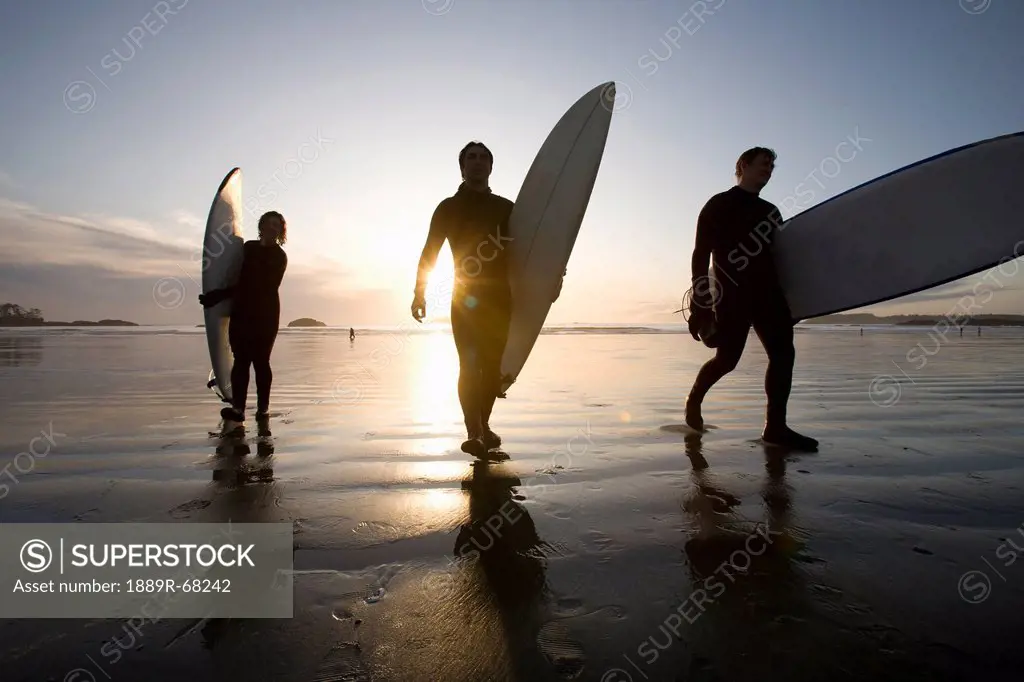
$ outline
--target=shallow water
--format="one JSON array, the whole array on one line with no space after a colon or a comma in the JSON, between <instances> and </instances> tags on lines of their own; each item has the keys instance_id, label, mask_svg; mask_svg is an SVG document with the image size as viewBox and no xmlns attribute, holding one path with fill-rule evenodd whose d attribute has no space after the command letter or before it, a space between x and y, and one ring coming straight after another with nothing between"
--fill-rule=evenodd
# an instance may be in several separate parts
<instances>
[{"instance_id":1,"label":"shallow water","mask_svg":"<svg viewBox=\"0 0 1024 682\"><path fill-rule=\"evenodd\" d=\"M456 393L456 357L450 335L396 330L362 334L350 343L346 330L285 330L275 347L272 419L263 433L249 417L245 433L221 434L217 401L207 389L205 336L197 329L12 330L0 332L0 470L44 432L54 443L45 456L20 458L0 507L1 521L290 521L295 525L296 617L289 621L219 621L181 635L182 623L153 625L142 650L126 652L113 668L95 652L120 627L114 621L0 622L0 664L17 679L59 679L91 655L97 678L207 680L231 670L250 679L346 679L329 667L372 680L470 679L759 679L783 672L794 679L960 679L956 673L1008 670L1024 662L1015 639L1024 606L1024 563L1009 563L1008 539L1024 548L1023 329L991 329L935 340L928 329L799 329L790 423L822 442L816 454L785 456L760 445L765 356L753 334L742 362L705 400L704 418L714 428L698 439L681 426L683 397L708 351L684 334L565 330L541 337L520 380L496 406L492 424L503 437L507 461L473 465L460 448L462 428ZM482 560L465 564L453 555L482 546ZM512 521L489 533L485 522L504 512ZM750 569L738 571L729 558L750 559ZM380 587L383 597L368 604L365 594ZM749 543L768 537L761 555Z\"/></svg>"}]
</instances>

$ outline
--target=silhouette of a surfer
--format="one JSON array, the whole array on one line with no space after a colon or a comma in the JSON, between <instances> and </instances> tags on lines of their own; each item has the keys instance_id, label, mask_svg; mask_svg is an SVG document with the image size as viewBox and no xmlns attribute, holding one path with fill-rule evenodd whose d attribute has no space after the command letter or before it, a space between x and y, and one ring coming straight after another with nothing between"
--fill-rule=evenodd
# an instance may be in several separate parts
<instances>
[{"instance_id":1,"label":"silhouette of a surfer","mask_svg":"<svg viewBox=\"0 0 1024 682\"><path fill-rule=\"evenodd\" d=\"M514 238L508 231L513 202L492 192L489 182L494 156L482 142L469 142L459 153L459 164L463 180L455 194L441 201L432 215L427 238L420 257L411 311L414 318L420 323L426 314L426 286L440 249L447 239L454 262L454 281L450 313L451 325L460 363L458 393L468 437L461 446L464 452L480 457L501 444L501 438L490 428L490 417L502 384L501 361L508 338L512 307L512 300L509 279L509 250Z\"/></svg>"},{"instance_id":2,"label":"silhouette of a surfer","mask_svg":"<svg viewBox=\"0 0 1024 682\"><path fill-rule=\"evenodd\" d=\"M257 419L268 416L272 377L270 358L279 328L280 316L279 288L287 267L287 257L281 246L286 242L287 226L284 217L279 212L271 211L262 215L258 224L259 239L244 243L243 260L238 282L232 287L215 290L199 296L200 303L205 307L211 307L228 297L232 299L229 333L229 342L235 359L231 373L232 405L221 410L222 419L244 422L251 365L255 373L257 392Z\"/></svg>"},{"instance_id":3,"label":"silhouette of a surfer","mask_svg":"<svg viewBox=\"0 0 1024 682\"><path fill-rule=\"evenodd\" d=\"M751 327L755 330L769 358L765 381L767 412L762 438L765 443L806 450L816 450L818 441L793 431L787 424L787 405L791 389L795 353L792 315L780 284L771 249L772 236L782 222L779 208L758 196L774 171L775 152L762 146L742 152L736 164L737 185L710 198L699 215L692 261L692 294L690 307L689 330L693 337L716 349L716 355L700 369L686 401L686 424L699 431L703 429L701 403L711 387L736 367L742 355ZM714 287L709 282L709 261L714 255Z\"/></svg>"}]
</instances>

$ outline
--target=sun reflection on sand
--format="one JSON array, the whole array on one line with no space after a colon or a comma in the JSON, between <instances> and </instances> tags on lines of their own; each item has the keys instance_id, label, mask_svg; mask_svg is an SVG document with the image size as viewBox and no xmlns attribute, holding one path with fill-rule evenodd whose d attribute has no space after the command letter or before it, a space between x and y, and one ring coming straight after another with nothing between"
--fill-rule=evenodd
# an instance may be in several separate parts
<instances>
[{"instance_id":1,"label":"sun reflection on sand","mask_svg":"<svg viewBox=\"0 0 1024 682\"><path fill-rule=\"evenodd\" d=\"M461 490L449 488L447 489L434 489L423 491L418 504L424 512L447 512L452 513L465 511L466 502ZM460 468L460 472L465 469L464 463Z\"/></svg>"},{"instance_id":2,"label":"sun reflection on sand","mask_svg":"<svg viewBox=\"0 0 1024 682\"><path fill-rule=\"evenodd\" d=\"M458 360L452 337L448 334L430 334L409 349L417 354L414 360L415 371L410 374L409 396L415 430L425 436L417 439L414 448L417 454L428 455L442 454L461 442L463 420L457 392L458 375L459 371Z\"/></svg>"},{"instance_id":3,"label":"sun reflection on sand","mask_svg":"<svg viewBox=\"0 0 1024 682\"><path fill-rule=\"evenodd\" d=\"M395 474L397 479L407 481L416 481L422 483L443 483L462 480L467 464L463 461L417 461L402 465L401 470Z\"/></svg>"}]
</instances>

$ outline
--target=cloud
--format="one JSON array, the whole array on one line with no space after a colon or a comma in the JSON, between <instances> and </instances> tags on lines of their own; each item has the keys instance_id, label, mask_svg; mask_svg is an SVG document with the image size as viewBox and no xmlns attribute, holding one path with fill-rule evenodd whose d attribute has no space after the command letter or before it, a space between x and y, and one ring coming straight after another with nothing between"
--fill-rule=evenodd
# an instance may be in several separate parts
<instances>
[{"instance_id":1,"label":"cloud","mask_svg":"<svg viewBox=\"0 0 1024 682\"><path fill-rule=\"evenodd\" d=\"M178 209L171 213L172 220L176 223L193 229L197 231L203 230L205 223L204 219L195 214L183 209Z\"/></svg>"},{"instance_id":2,"label":"cloud","mask_svg":"<svg viewBox=\"0 0 1024 682\"><path fill-rule=\"evenodd\" d=\"M0 198L0 238L7 247L0 251L0 287L5 301L41 309L47 320L63 320L117 318L146 324L193 325L202 322L202 310L197 301L201 280L201 254L198 244L168 240L166 227L126 217L60 215L46 212L27 204ZM407 306L389 291L355 289L350 275L335 261L322 257L296 262L293 256L281 288L282 324L298 317L311 316L335 325L393 324ZM194 222L194 216L179 211L170 217L180 223Z\"/></svg>"},{"instance_id":3,"label":"cloud","mask_svg":"<svg viewBox=\"0 0 1024 682\"><path fill-rule=\"evenodd\" d=\"M184 245L170 243L161 239L159 231L151 226L134 219L94 217L87 218L46 213L26 204L4 201L0 206L0 233L10 248L0 251L0 261L6 268L16 265L53 266L89 266L98 271L105 271L111 276L141 275L169 269L176 262L188 263L190 258L199 263Z\"/></svg>"}]
</instances>

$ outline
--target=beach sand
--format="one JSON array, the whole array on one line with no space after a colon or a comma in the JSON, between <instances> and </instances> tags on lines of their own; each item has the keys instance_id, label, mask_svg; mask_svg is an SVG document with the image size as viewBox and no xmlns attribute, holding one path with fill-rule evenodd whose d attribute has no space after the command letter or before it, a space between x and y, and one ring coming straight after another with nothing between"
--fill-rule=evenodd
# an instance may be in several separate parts
<instances>
[{"instance_id":1,"label":"beach sand","mask_svg":"<svg viewBox=\"0 0 1024 682\"><path fill-rule=\"evenodd\" d=\"M504 438L504 460L479 464L458 449L464 433L456 393L457 363L450 334L362 333L351 343L346 330L282 330L273 357L274 391L268 432L252 421L255 385L244 434L221 434L218 401L205 387L209 363L202 329L8 330L0 331L0 469L43 431L54 443L0 500L2 522L290 522L294 525L295 617L287 620L169 620L143 625L137 633L118 620L0 620L0 677L6 681L205 680L602 680L965 680L1020 671L1024 661L1019 642L1024 608L1024 526L1024 367L1019 359L1024 330L989 329L935 341L926 329L799 329L790 423L822 441L818 454L786 454L762 446L764 352L752 334L742 364L706 398L703 417L713 428L698 438L681 425L683 400L698 368L711 352L684 334L568 333L542 335L520 380L496 406L492 425ZM101 646L117 637L117 659Z\"/></svg>"}]
</instances>

